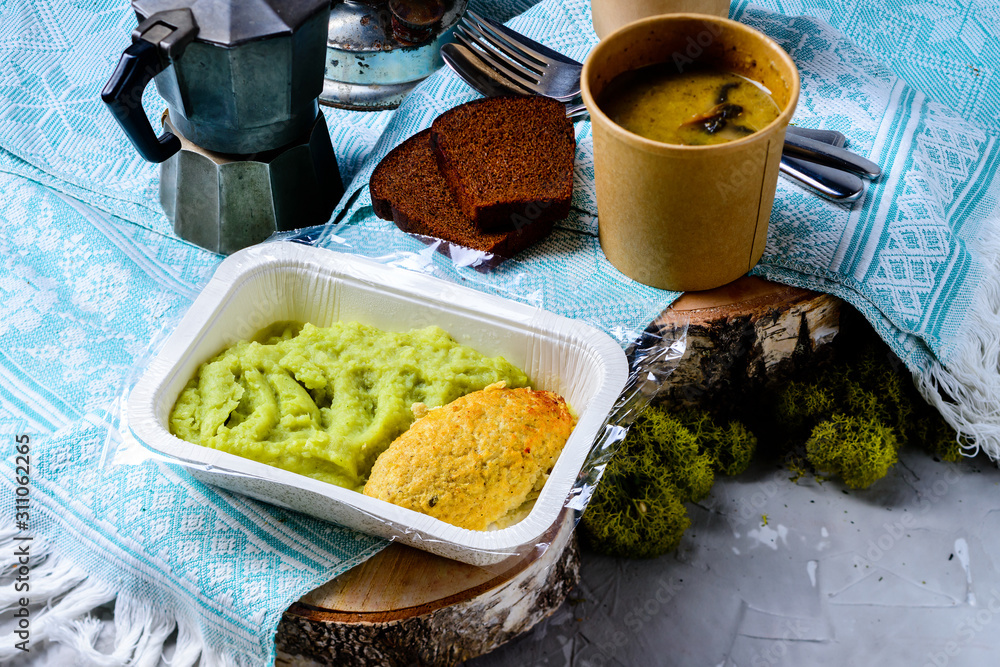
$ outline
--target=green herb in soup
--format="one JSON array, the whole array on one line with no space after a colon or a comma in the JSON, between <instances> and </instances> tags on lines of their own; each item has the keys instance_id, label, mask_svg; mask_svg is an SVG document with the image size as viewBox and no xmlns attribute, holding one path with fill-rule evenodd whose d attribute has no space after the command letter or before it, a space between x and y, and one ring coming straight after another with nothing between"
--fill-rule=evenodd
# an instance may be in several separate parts
<instances>
[{"instance_id":1,"label":"green herb in soup","mask_svg":"<svg viewBox=\"0 0 1000 667\"><path fill-rule=\"evenodd\" d=\"M697 145L719 144L742 138L764 128L778 117L780 110L769 94L757 83L731 72L712 70L699 70L677 73L673 65L664 63L645 67L622 74L611 81L601 96L600 107L617 124L629 131L652 140L670 144Z\"/></svg>"}]
</instances>

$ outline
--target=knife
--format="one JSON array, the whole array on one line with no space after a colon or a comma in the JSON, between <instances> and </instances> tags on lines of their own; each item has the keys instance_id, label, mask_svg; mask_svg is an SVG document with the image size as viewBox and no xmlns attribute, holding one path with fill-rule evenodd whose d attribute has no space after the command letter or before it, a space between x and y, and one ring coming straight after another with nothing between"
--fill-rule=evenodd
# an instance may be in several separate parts
<instances>
[{"instance_id":1,"label":"knife","mask_svg":"<svg viewBox=\"0 0 1000 667\"><path fill-rule=\"evenodd\" d=\"M877 179L881 174L881 168L875 163L852 152L797 134L786 135L784 153L834 168L849 171L870 179Z\"/></svg>"},{"instance_id":2,"label":"knife","mask_svg":"<svg viewBox=\"0 0 1000 667\"><path fill-rule=\"evenodd\" d=\"M857 175L830 167L800 159L783 152L783 156L779 167L782 172L795 171L794 180L817 192L831 192L823 195L831 200L848 203L858 200L863 192L863 182ZM847 137L839 131L804 128L790 124L786 129L786 140L790 134L815 140L831 146L842 148L847 144Z\"/></svg>"},{"instance_id":3,"label":"knife","mask_svg":"<svg viewBox=\"0 0 1000 667\"><path fill-rule=\"evenodd\" d=\"M837 147L842 148L847 145L847 137L842 133L838 131L806 128L791 124L787 126L786 134L793 134L812 139Z\"/></svg>"}]
</instances>

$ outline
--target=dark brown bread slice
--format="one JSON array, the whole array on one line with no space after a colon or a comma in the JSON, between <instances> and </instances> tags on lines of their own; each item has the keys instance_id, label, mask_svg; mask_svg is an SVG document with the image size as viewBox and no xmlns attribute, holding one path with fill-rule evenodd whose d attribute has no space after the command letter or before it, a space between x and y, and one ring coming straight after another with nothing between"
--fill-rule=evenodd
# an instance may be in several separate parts
<instances>
[{"instance_id":1,"label":"dark brown bread slice","mask_svg":"<svg viewBox=\"0 0 1000 667\"><path fill-rule=\"evenodd\" d=\"M508 231L495 233L480 233L462 213L440 172L429 142L430 132L429 128L409 138L390 152L378 165L370 180L370 191L374 212L382 219L391 220L404 232L430 236L503 257L510 257L547 236L552 228L552 220L533 222Z\"/></svg>"},{"instance_id":2,"label":"dark brown bread slice","mask_svg":"<svg viewBox=\"0 0 1000 667\"><path fill-rule=\"evenodd\" d=\"M575 140L572 123L566 116L564 105L550 98L531 96L486 98L461 105L441 114L431 126L431 144L443 175L466 217L471 219L478 229L488 231L510 229L531 222L560 220L568 215L572 193Z\"/></svg>"}]
</instances>

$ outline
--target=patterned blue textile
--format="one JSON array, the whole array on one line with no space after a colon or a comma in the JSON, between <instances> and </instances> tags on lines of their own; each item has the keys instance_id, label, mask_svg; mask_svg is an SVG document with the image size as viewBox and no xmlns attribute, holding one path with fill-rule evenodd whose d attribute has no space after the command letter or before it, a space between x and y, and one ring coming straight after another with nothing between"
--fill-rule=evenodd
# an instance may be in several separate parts
<instances>
[{"instance_id":1,"label":"patterned blue textile","mask_svg":"<svg viewBox=\"0 0 1000 667\"><path fill-rule=\"evenodd\" d=\"M999 187L1000 89L996 84L1000 62L1000 16L995 5L983 2L920 4L893 2L876 7L861 3L765 2L768 12L742 2L732 6L732 15L774 37L793 55L803 76L803 93L793 122L808 126L841 130L850 137L851 147L881 164L886 175L868 191L861 205L846 209L818 202L783 184L776 199L765 257L754 272L772 279L837 294L859 309L915 375L918 386L952 425L966 435L971 452L981 448L994 459L1000 458L1000 425L995 408L1000 392L996 340L1000 328Z\"/></svg>"},{"instance_id":2,"label":"patterned blue textile","mask_svg":"<svg viewBox=\"0 0 1000 667\"><path fill-rule=\"evenodd\" d=\"M0 365L0 566L9 564L14 537L30 533L37 541L35 572L59 580L50 609L35 612L33 642L48 636L92 654L94 625L73 619L114 598L123 629L135 630L104 664L153 661L173 626L179 630L177 664L255 664L273 660L273 633L283 608L302 594L379 550L381 541L201 485L180 471L151 462L133 466L106 466L101 451L120 389L164 330L168 332L210 276L221 258L176 239L157 202L158 169L140 159L97 99L135 23L126 0L9 0L0 3ZM824 202L783 181L779 185L765 258L755 271L773 279L838 294L859 308L914 373L917 381L946 417L995 458L1000 452L998 353L1000 342L1000 277L997 241L1000 13L985 2L881 3L767 0L756 6L735 2L732 16L773 36L794 56L804 77L795 123L844 131L852 149L880 162L887 173L853 209ZM623 342L677 296L629 282L605 261L597 242L590 124L578 120L574 211L548 241L486 275L434 258L439 274L487 291L512 295L603 327ZM324 110L348 194L342 202L342 224L312 234L318 244L373 256L395 256L403 266L424 247L372 214L366 183L380 157L449 107L476 96L446 69L422 83L395 114ZM595 42L587 0L546 0L512 21L514 27L581 61ZM15 437L31 436L31 520L27 532L14 527ZM473 3L494 16L508 19L530 3ZM150 88L144 105L151 118L159 117L163 102ZM0 658L23 657L5 636ZM14 604L4 583L0 606ZM938 386L945 388L949 402L934 397Z\"/></svg>"},{"instance_id":3,"label":"patterned blue textile","mask_svg":"<svg viewBox=\"0 0 1000 667\"><path fill-rule=\"evenodd\" d=\"M40 583L47 577L66 582L72 599L89 595L99 600L117 597L118 608L144 609L133 626L165 640L173 622L192 647L203 647L204 664L265 664L274 651L273 633L284 609L298 597L381 549L384 541L199 484L184 471L150 461L132 467L102 464L109 412L124 379L165 325L176 322L218 263L218 256L90 208L62 194L16 175L0 173L1 213L7 232L0 236L0 255L3 259L0 367L0 436L4 453L0 466L0 507L6 520L0 531L5 560L15 553L15 537L33 536L32 580ZM14 525L15 438L26 435L31 439L29 525L12 535L6 529ZM50 611L36 613L32 637L35 647L46 636L58 637L62 601ZM0 648L0 657L16 657L15 641L8 635ZM89 576L76 586L72 576L77 570Z\"/></svg>"}]
</instances>

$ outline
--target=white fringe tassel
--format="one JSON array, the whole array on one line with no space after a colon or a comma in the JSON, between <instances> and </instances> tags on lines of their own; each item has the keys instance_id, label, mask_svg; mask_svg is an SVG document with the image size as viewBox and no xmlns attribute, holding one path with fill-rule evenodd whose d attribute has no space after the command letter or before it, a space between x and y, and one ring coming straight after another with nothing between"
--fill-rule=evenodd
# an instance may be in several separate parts
<instances>
[{"instance_id":1,"label":"white fringe tassel","mask_svg":"<svg viewBox=\"0 0 1000 667\"><path fill-rule=\"evenodd\" d=\"M46 640L65 645L76 655L76 664L98 667L155 667L162 664L171 667L238 667L245 662L238 657L217 652L206 647L198 628L188 619L180 619L152 607L147 600L109 590L108 586L89 577L86 572L54 554L44 540L35 537L31 543L30 601L33 609L43 603L45 608L32 612L30 645L35 646ZM114 600L114 650L104 654L95 647L105 623L89 614L99 607ZM8 579L18 566L17 558L11 556L20 543L14 540L16 532L0 531L0 579ZM15 591L14 585L2 585L0 589L0 614L5 615L18 606L22 593ZM13 661L26 655L16 647L16 635L10 634L0 645L0 662ZM168 662L163 656L164 644L176 628L177 632L173 654Z\"/></svg>"},{"instance_id":2,"label":"white fringe tassel","mask_svg":"<svg viewBox=\"0 0 1000 667\"><path fill-rule=\"evenodd\" d=\"M928 372L915 376L915 382L925 398L961 436L959 442L970 457L983 450L994 462L1000 460L1000 219L987 223L989 236L976 244L976 250L985 257L992 272L984 280L973 300L971 312L967 315L960 344L946 368L935 361Z\"/></svg>"}]
</instances>

